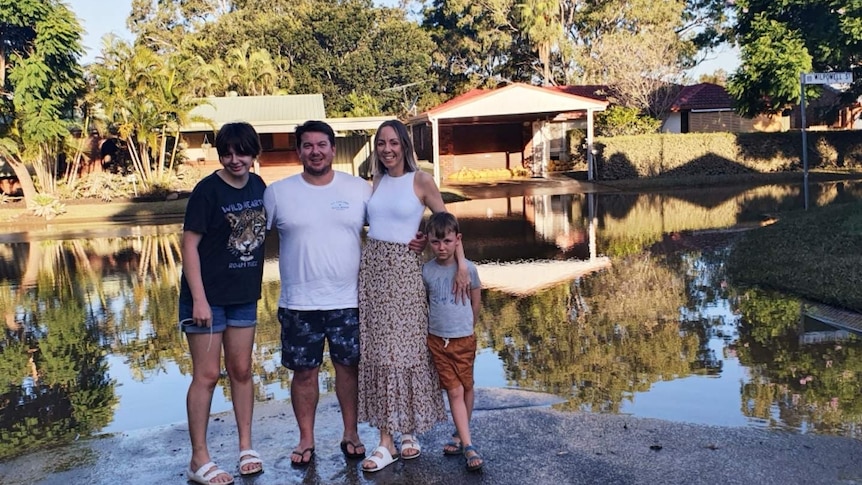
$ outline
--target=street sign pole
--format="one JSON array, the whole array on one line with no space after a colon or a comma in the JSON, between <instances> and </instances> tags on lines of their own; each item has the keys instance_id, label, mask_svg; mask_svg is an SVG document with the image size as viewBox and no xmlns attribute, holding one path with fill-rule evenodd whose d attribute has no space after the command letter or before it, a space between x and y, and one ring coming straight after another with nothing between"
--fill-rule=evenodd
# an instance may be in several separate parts
<instances>
[{"instance_id":1,"label":"street sign pole","mask_svg":"<svg viewBox=\"0 0 862 485\"><path fill-rule=\"evenodd\" d=\"M808 208L808 158L807 145L806 122L805 95L805 88L806 84L849 84L853 82L853 76L852 72L830 72L826 73L800 73L801 94L800 98L801 116L802 153L804 192L804 204L806 211Z\"/></svg>"},{"instance_id":2,"label":"street sign pole","mask_svg":"<svg viewBox=\"0 0 862 485\"><path fill-rule=\"evenodd\" d=\"M808 161L807 144L806 121L806 108L805 97L806 75L804 72L801 76L801 100L800 104L801 108L801 125L802 147L803 179L804 201L804 207L806 211L808 208Z\"/></svg>"}]
</instances>

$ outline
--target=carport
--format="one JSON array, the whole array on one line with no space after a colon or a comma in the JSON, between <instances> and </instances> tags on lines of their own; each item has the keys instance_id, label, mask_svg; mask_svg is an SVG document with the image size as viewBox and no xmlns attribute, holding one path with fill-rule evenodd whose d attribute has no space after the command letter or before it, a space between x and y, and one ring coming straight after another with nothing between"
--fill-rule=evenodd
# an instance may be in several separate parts
<instances>
[{"instance_id":1,"label":"carport","mask_svg":"<svg viewBox=\"0 0 862 485\"><path fill-rule=\"evenodd\" d=\"M407 123L412 128L417 154L432 163L436 184L461 168L509 168L529 158L537 162L532 166L546 168L549 158L551 138L548 125L553 122L581 122L586 132L588 178L593 180L593 134L594 112L606 110L607 102L522 83L513 83L500 88L488 90L476 89L409 119Z\"/></svg>"}]
</instances>

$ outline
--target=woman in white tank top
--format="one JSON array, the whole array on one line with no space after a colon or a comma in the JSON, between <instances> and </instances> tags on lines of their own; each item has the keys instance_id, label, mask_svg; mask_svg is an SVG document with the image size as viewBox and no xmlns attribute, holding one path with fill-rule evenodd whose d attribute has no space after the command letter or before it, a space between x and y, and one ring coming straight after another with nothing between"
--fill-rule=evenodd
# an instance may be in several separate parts
<instances>
[{"instance_id":1,"label":"woman in white tank top","mask_svg":"<svg viewBox=\"0 0 862 485\"><path fill-rule=\"evenodd\" d=\"M421 450L414 433L423 433L446 418L439 381L427 348L428 307L421 271L423 260L420 254L409 250L408 243L417 236L426 208L434 212L446 211L441 194L432 177L418 169L407 129L400 121L394 120L382 123L374 139L375 149L372 161L375 174L374 191L368 205L369 233L363 250L359 282L360 339L361 352L359 370L359 418L380 430L380 444L362 464L363 471L379 471L400 457L410 459L418 457ZM463 249L459 249L459 290L469 294L469 280L464 263ZM401 433L400 451L396 448L394 438L395 433Z\"/></svg>"}]
</instances>

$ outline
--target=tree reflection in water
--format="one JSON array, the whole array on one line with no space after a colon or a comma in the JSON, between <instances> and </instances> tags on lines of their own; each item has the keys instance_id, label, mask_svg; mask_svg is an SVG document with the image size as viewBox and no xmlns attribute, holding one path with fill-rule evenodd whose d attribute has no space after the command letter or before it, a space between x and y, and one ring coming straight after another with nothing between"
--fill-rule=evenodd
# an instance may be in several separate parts
<instances>
[{"instance_id":1,"label":"tree reflection in water","mask_svg":"<svg viewBox=\"0 0 862 485\"><path fill-rule=\"evenodd\" d=\"M714 231L758 221L762 214L798 203L799 191L791 186L643 194L606 194L588 203L587 196L576 194L547 195L453 204L464 229L467 256L481 263L522 259L583 259L595 252L615 258L610 268L521 298L486 290L478 328L480 348L494 352L508 385L554 393L567 399L564 409L625 413L629 404L661 384L686 383L698 377L723 378L729 366L741 368L742 382L732 386L737 409L722 410L765 425L856 436L862 414L859 378L862 370L862 345L858 340L802 345L799 337L800 301L759 290L736 288L724 275L724 261L734 238ZM191 364L176 318L180 266L179 227L150 226L151 234L128 237L81 237L77 239L0 244L0 307L6 330L0 342L0 459L104 431L124 407L118 386L145 385L153 409L162 409L164 376L190 378ZM253 372L257 399L287 398L291 375L280 366L280 329L275 317L279 293L277 275L264 280L253 359ZM839 202L862 195L859 185L832 184L813 189L816 204ZM319 387L325 392L333 391L331 363L326 359ZM109 358L128 368L130 381L109 375ZM272 270L278 241L267 239L267 262ZM229 403L229 386L221 385L221 399ZM477 384L500 379L477 374ZM714 307L726 307L728 311L716 317ZM672 419L687 420L684 412Z\"/></svg>"}]
</instances>

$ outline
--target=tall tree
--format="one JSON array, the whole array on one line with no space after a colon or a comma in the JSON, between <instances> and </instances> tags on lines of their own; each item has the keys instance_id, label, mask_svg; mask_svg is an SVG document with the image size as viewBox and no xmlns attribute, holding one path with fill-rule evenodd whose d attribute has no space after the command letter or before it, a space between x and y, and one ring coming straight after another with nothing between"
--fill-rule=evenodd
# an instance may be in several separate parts
<instances>
[{"instance_id":1,"label":"tall tree","mask_svg":"<svg viewBox=\"0 0 862 485\"><path fill-rule=\"evenodd\" d=\"M557 48L563 39L562 9L560 0L524 0L517 4L516 10L518 23L521 30L531 42L535 49L542 67L542 73L543 85L552 85L551 72L551 50Z\"/></svg>"},{"instance_id":2,"label":"tall tree","mask_svg":"<svg viewBox=\"0 0 862 485\"><path fill-rule=\"evenodd\" d=\"M593 4L584 8L575 18L575 31L579 34L577 59L581 70L579 81L594 84L607 84L618 102L624 106L635 108L659 118L672 102L674 84L681 78L684 57L693 50L691 40L680 37L685 2L681 0L655 2L651 0L637 0L631 1L612 0Z\"/></svg>"},{"instance_id":3,"label":"tall tree","mask_svg":"<svg viewBox=\"0 0 862 485\"><path fill-rule=\"evenodd\" d=\"M346 97L354 91L358 96L369 95L377 98L384 112L398 114L404 110L402 97L382 90L396 86L412 85L410 97L419 96L420 101L427 99L433 83L428 83L427 72L431 63L429 53L435 48L428 35L414 22L407 20L405 11L397 8L378 8L369 0L307 0L298 2L285 0L245 0L236 2L234 11L205 26L195 37L205 52L226 52L248 41L250 50L267 50L281 71L278 86L293 93L323 93L329 117L343 115L354 109Z\"/></svg>"},{"instance_id":4,"label":"tall tree","mask_svg":"<svg viewBox=\"0 0 862 485\"><path fill-rule=\"evenodd\" d=\"M68 135L67 122L72 117L76 98L83 86L81 70L77 61L83 51L81 40L82 29L77 19L65 4L58 0L0 0L0 117L0 152L10 163L24 190L25 201L30 205L37 191L26 165L31 164L35 170L41 191L49 193L53 191L61 140Z\"/></svg>"},{"instance_id":5,"label":"tall tree","mask_svg":"<svg viewBox=\"0 0 862 485\"><path fill-rule=\"evenodd\" d=\"M280 74L269 52L263 49L251 51L250 42L246 41L242 45L228 49L224 56L217 59L203 71L212 90L205 95L223 96L231 92L241 96L273 95L278 91Z\"/></svg>"},{"instance_id":6,"label":"tall tree","mask_svg":"<svg viewBox=\"0 0 862 485\"><path fill-rule=\"evenodd\" d=\"M190 118L190 111L203 103L194 96L192 83L188 77L194 70L194 65L177 54L161 55L142 45L133 46L115 37L107 37L101 57L89 67L96 84L95 94L102 104L110 122L118 128L120 137L126 141L130 157L142 188L146 189L165 181L173 166L180 126L194 120ZM169 137L173 137L174 143L169 160L167 144Z\"/></svg>"},{"instance_id":7,"label":"tall tree","mask_svg":"<svg viewBox=\"0 0 862 485\"><path fill-rule=\"evenodd\" d=\"M845 102L853 102L862 92L862 2L854 0L737 0L735 4L737 21L736 40L741 47L742 64L739 71L729 79L729 91L738 99L738 112L750 116L760 113L776 113L796 103L800 94L800 74L811 70L819 72L854 71L856 80L851 89L845 93Z\"/></svg>"},{"instance_id":8,"label":"tall tree","mask_svg":"<svg viewBox=\"0 0 862 485\"><path fill-rule=\"evenodd\" d=\"M728 80L728 92L736 99L736 109L741 115L752 117L762 113L776 114L795 104L800 97L800 73L812 70L812 60L799 33L788 29L786 25L761 16L757 21L753 22L753 31L748 34L741 48L741 66Z\"/></svg>"},{"instance_id":9,"label":"tall tree","mask_svg":"<svg viewBox=\"0 0 862 485\"><path fill-rule=\"evenodd\" d=\"M492 87L502 82L529 80L533 72L522 72L524 64L512 58L513 48L518 32L513 20L514 0L435 0L424 12L423 27L430 33L437 47L433 53L433 69L438 78L438 90L444 97L452 97L475 87Z\"/></svg>"},{"instance_id":10,"label":"tall tree","mask_svg":"<svg viewBox=\"0 0 862 485\"><path fill-rule=\"evenodd\" d=\"M235 2L231 0L132 0L131 7L131 12L127 20L127 25L130 31L136 35L136 41L157 52L174 52L180 49L186 39L187 35L198 30L205 24L232 10Z\"/></svg>"}]
</instances>

